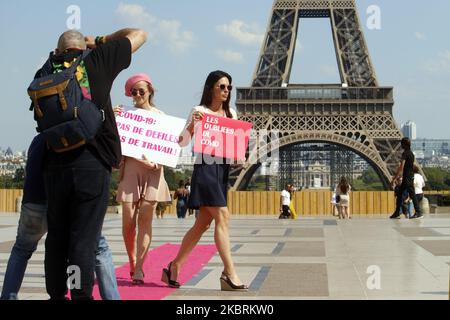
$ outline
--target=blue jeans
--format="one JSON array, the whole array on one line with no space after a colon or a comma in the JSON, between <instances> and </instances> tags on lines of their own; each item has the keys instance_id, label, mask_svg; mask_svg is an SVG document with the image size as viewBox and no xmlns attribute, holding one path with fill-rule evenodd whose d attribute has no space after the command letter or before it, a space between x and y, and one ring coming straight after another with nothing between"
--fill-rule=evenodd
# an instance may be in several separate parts
<instances>
[{"instance_id":1,"label":"blue jeans","mask_svg":"<svg viewBox=\"0 0 450 320\"><path fill-rule=\"evenodd\" d=\"M112 255L105 238L101 236L96 253L95 266L95 273L97 277L100 294L103 300L121 300L117 285L115 270L112 258Z\"/></svg>"},{"instance_id":2,"label":"blue jeans","mask_svg":"<svg viewBox=\"0 0 450 320\"><path fill-rule=\"evenodd\" d=\"M187 210L187 202L184 200L178 200L177 203L176 207L177 211L177 217L180 219L185 219Z\"/></svg>"},{"instance_id":3,"label":"blue jeans","mask_svg":"<svg viewBox=\"0 0 450 320\"><path fill-rule=\"evenodd\" d=\"M47 210L47 206L43 204L23 203L21 208L21 212L16 240L9 259L5 276L0 300L16 299L24 277L28 262L37 247L38 243L47 231L47 221L46 216ZM120 300L111 253L104 237L101 236L96 253L96 273L99 284L100 293L103 300Z\"/></svg>"}]
</instances>

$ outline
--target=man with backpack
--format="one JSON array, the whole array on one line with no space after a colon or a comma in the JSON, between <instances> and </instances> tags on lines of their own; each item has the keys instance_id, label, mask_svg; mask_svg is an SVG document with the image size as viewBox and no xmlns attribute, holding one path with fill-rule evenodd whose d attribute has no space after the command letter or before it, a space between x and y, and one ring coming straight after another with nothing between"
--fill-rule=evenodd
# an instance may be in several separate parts
<instances>
[{"instance_id":1,"label":"man with backpack","mask_svg":"<svg viewBox=\"0 0 450 320\"><path fill-rule=\"evenodd\" d=\"M44 185L43 164L45 157L45 142L42 134L38 134L33 140L28 150L27 164L25 170L25 179L20 217L18 225L16 240L11 252L7 265L1 293L0 300L17 300L19 291L21 287L29 260L37 248L39 242L47 231L47 210L45 189ZM96 251L95 271L98 281L100 295L103 300L120 300L120 294L118 290L114 266L111 253L105 238L101 236Z\"/></svg>"},{"instance_id":2,"label":"man with backpack","mask_svg":"<svg viewBox=\"0 0 450 320\"><path fill-rule=\"evenodd\" d=\"M77 31L68 31L62 34L58 42L58 47L37 75L28 90L38 125L38 131L42 133L48 146L44 168L48 208L47 216L48 230L45 259L46 287L51 299L56 300L64 299L70 284L71 298L77 300L91 299L94 280L95 254L108 204L111 169L118 167L121 159L120 141L111 104L110 93L114 80L122 70L128 68L131 62L131 55L145 43L147 36L144 31L137 29L123 29L113 34L102 37L85 37ZM75 270L70 277L81 280L67 283L69 270Z\"/></svg>"}]
</instances>

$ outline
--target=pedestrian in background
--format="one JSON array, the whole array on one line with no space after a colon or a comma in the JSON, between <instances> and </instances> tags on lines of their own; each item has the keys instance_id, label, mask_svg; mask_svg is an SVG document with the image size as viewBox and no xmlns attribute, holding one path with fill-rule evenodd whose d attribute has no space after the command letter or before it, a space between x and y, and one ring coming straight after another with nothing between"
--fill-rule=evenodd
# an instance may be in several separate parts
<instances>
[{"instance_id":1,"label":"pedestrian in background","mask_svg":"<svg viewBox=\"0 0 450 320\"><path fill-rule=\"evenodd\" d=\"M350 199L350 195L351 187L345 177L341 177L340 181L335 191L336 195L336 200L340 219L351 219L351 217L349 209Z\"/></svg>"}]
</instances>

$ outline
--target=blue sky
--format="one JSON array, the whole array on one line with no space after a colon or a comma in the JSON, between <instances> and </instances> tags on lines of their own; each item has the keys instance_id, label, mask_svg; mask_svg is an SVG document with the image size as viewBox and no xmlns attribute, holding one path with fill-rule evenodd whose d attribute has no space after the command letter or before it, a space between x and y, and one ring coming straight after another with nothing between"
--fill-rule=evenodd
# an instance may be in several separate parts
<instances>
[{"instance_id":1,"label":"blue sky","mask_svg":"<svg viewBox=\"0 0 450 320\"><path fill-rule=\"evenodd\" d=\"M70 15L66 12L69 5L78 5L81 11L81 33L92 35L108 34L125 27L142 27L150 33L149 42L133 58L132 66L118 77L112 91L113 104L131 105L131 101L123 95L125 81L132 73L145 72L151 76L157 89L156 104L168 114L185 118L191 107L199 103L203 82L211 70L222 69L234 76L234 86L249 86L254 71L271 10L272 0L238 0L216 1L209 0L97 1L34 1L0 1L1 71L0 84L3 113L0 119L0 148L11 146L14 150L25 150L35 133L33 115L28 110L29 100L25 91L35 72L55 46L59 35L67 29L66 23ZM380 84L380 86L395 86L395 118L400 123L412 120L418 124L418 137L437 138L450 138L448 124L450 117L450 44L448 40L450 0L435 0L428 2L397 0L358 0L357 4L368 45ZM339 79L328 19L302 20L292 74L291 83L338 83ZM365 24L370 15L366 11L370 5L377 5L381 10L381 30L369 30Z\"/></svg>"}]
</instances>

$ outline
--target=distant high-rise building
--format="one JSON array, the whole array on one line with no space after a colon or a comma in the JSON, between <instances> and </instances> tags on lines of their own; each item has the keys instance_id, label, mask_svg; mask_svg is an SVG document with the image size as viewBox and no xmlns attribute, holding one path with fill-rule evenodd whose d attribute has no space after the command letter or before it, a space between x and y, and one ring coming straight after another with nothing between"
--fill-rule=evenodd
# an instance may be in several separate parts
<instances>
[{"instance_id":1,"label":"distant high-rise building","mask_svg":"<svg viewBox=\"0 0 450 320\"><path fill-rule=\"evenodd\" d=\"M407 137L412 140L416 140L417 138L417 127L415 123L411 121L409 121L402 125L401 130L404 136Z\"/></svg>"}]
</instances>

